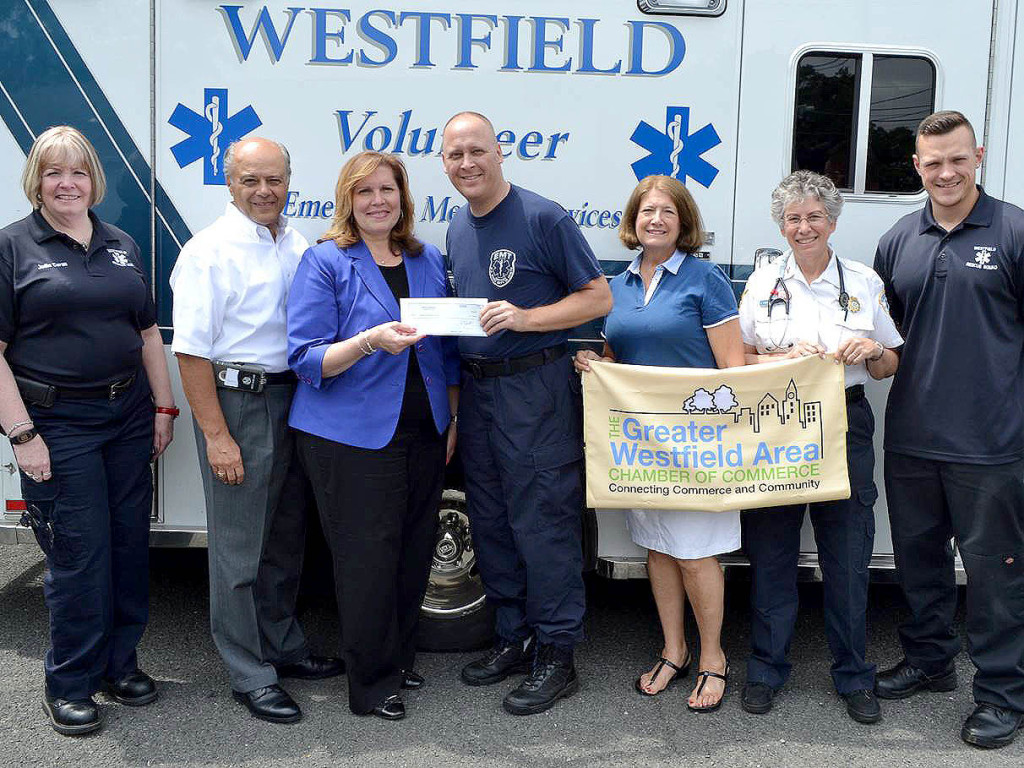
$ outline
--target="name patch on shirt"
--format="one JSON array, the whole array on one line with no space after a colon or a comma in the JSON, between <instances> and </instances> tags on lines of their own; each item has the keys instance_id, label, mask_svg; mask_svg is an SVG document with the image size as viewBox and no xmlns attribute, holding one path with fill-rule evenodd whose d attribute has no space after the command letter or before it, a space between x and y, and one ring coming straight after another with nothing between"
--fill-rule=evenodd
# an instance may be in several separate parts
<instances>
[{"instance_id":1,"label":"name patch on shirt","mask_svg":"<svg viewBox=\"0 0 1024 768\"><path fill-rule=\"evenodd\" d=\"M990 270L997 270L999 265L990 263L998 248L994 246L975 246L974 250L976 254L974 261L965 262L965 266L973 269Z\"/></svg>"},{"instance_id":2,"label":"name patch on shirt","mask_svg":"<svg viewBox=\"0 0 1024 768\"><path fill-rule=\"evenodd\" d=\"M112 256L112 264L123 267L131 267L132 265L128 257L128 253L127 251L108 248L108 252Z\"/></svg>"},{"instance_id":3,"label":"name patch on shirt","mask_svg":"<svg viewBox=\"0 0 1024 768\"><path fill-rule=\"evenodd\" d=\"M499 249L491 253L488 274L490 280L495 287L500 288L504 287L510 283L515 274L515 270L516 254L510 250L506 249Z\"/></svg>"},{"instance_id":4,"label":"name patch on shirt","mask_svg":"<svg viewBox=\"0 0 1024 768\"><path fill-rule=\"evenodd\" d=\"M55 268L64 268L68 266L68 262L54 262L52 263L45 263L36 265L37 270L43 270Z\"/></svg>"}]
</instances>

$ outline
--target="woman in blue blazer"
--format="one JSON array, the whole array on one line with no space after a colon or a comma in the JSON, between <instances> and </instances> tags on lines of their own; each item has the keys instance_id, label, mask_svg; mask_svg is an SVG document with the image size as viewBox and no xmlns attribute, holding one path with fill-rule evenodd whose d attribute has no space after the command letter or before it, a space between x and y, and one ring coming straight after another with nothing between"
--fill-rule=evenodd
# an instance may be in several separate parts
<instances>
[{"instance_id":1,"label":"woman in blue blazer","mask_svg":"<svg viewBox=\"0 0 1024 768\"><path fill-rule=\"evenodd\" d=\"M447 282L439 250L413 238L414 209L404 165L395 156L365 151L345 163L336 186L336 212L328 233L302 256L288 299L289 362L299 379L289 421L298 432L299 453L311 479L334 566L344 656L349 678L349 702L352 712L394 720L406 714L399 690L421 687L424 679L413 671L416 626L429 575L445 465L454 450L458 371L458 353L452 340L425 336L399 321L399 299L410 297L445 297Z\"/></svg>"}]
</instances>

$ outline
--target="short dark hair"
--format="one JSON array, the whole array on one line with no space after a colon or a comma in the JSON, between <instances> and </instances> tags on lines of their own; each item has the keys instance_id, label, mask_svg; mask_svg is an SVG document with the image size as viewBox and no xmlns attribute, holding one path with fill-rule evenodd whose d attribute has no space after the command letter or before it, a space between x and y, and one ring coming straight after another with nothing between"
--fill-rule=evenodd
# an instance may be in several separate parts
<instances>
[{"instance_id":1,"label":"short dark hair","mask_svg":"<svg viewBox=\"0 0 1024 768\"><path fill-rule=\"evenodd\" d=\"M918 127L915 141L923 136L935 136L948 134L962 126L966 126L971 133L972 141L976 145L977 141L973 126L963 113L953 110L943 110L932 114L923 119Z\"/></svg>"}]
</instances>

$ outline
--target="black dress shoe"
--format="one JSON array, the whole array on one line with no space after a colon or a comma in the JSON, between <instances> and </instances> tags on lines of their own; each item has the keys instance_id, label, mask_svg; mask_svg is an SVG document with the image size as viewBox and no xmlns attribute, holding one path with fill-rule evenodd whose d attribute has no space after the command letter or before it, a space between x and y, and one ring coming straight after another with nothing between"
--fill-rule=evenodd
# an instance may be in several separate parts
<instances>
[{"instance_id":1,"label":"black dress shoe","mask_svg":"<svg viewBox=\"0 0 1024 768\"><path fill-rule=\"evenodd\" d=\"M101 723L96 705L92 699L70 700L52 697L46 692L43 701L43 709L49 718L54 730L63 735L82 735L96 730L101 727Z\"/></svg>"},{"instance_id":2,"label":"black dress shoe","mask_svg":"<svg viewBox=\"0 0 1024 768\"><path fill-rule=\"evenodd\" d=\"M408 690L417 690L423 687L425 680L421 675L411 670L403 670L402 675L401 688Z\"/></svg>"},{"instance_id":3,"label":"black dress shoe","mask_svg":"<svg viewBox=\"0 0 1024 768\"><path fill-rule=\"evenodd\" d=\"M294 723L303 717L300 708L290 695L278 685L272 685L247 692L232 691L233 697L245 705L253 716L259 719L274 723Z\"/></svg>"},{"instance_id":4,"label":"black dress shoe","mask_svg":"<svg viewBox=\"0 0 1024 768\"><path fill-rule=\"evenodd\" d=\"M151 703L158 698L158 691L154 680L142 670L136 670L116 680L104 680L103 688L108 695L119 703L130 706L143 706Z\"/></svg>"},{"instance_id":5,"label":"black dress shoe","mask_svg":"<svg viewBox=\"0 0 1024 768\"><path fill-rule=\"evenodd\" d=\"M878 697L884 699L901 699L909 697L922 690L945 692L954 690L957 683L956 670L951 664L948 669L937 675L929 676L920 669L909 664L905 658L895 666L876 675L875 692Z\"/></svg>"},{"instance_id":6,"label":"black dress shoe","mask_svg":"<svg viewBox=\"0 0 1024 768\"><path fill-rule=\"evenodd\" d=\"M542 712L554 706L559 699L568 697L578 691L579 683L573 660L572 650L560 649L551 645L538 647L538 652L530 673L519 686L507 694L503 700L503 708L512 715L528 715Z\"/></svg>"},{"instance_id":7,"label":"black dress shoe","mask_svg":"<svg viewBox=\"0 0 1024 768\"><path fill-rule=\"evenodd\" d=\"M1024 713L987 704L981 702L966 720L961 731L961 737L966 743L983 748L996 748L1008 745L1015 740L1017 731L1024 726Z\"/></svg>"},{"instance_id":8,"label":"black dress shoe","mask_svg":"<svg viewBox=\"0 0 1024 768\"><path fill-rule=\"evenodd\" d=\"M870 690L863 689L840 695L846 702L848 715L855 721L866 724L877 723L881 718L881 711L879 703L874 693Z\"/></svg>"},{"instance_id":9,"label":"black dress shoe","mask_svg":"<svg viewBox=\"0 0 1024 768\"><path fill-rule=\"evenodd\" d=\"M509 643L502 641L495 645L485 656L466 665L461 672L461 678L465 684L473 686L487 685L499 682L516 673L524 673L529 671L533 660L534 641L532 637L526 641L517 641Z\"/></svg>"},{"instance_id":10,"label":"black dress shoe","mask_svg":"<svg viewBox=\"0 0 1024 768\"><path fill-rule=\"evenodd\" d=\"M276 666L277 673L280 678L290 678L308 680L324 679L340 675L345 671L344 660L335 657L319 656L311 655L299 661L287 664Z\"/></svg>"},{"instance_id":11,"label":"black dress shoe","mask_svg":"<svg viewBox=\"0 0 1024 768\"><path fill-rule=\"evenodd\" d=\"M406 714L405 706L399 695L395 694L386 698L372 709L371 713L375 716L385 720L398 720L404 718Z\"/></svg>"},{"instance_id":12,"label":"black dress shoe","mask_svg":"<svg viewBox=\"0 0 1024 768\"><path fill-rule=\"evenodd\" d=\"M741 708L748 713L757 714L764 714L772 710L775 691L771 686L762 682L749 682L744 685L741 695Z\"/></svg>"}]
</instances>

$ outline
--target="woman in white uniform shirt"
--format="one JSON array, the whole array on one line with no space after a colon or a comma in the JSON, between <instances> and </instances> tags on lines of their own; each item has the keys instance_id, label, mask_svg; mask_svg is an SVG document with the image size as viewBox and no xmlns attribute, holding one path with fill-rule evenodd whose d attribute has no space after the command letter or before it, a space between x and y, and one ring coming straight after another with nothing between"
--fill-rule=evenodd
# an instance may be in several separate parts
<instances>
[{"instance_id":1,"label":"woman in white uniform shirt","mask_svg":"<svg viewBox=\"0 0 1024 768\"><path fill-rule=\"evenodd\" d=\"M871 724L881 717L873 691L875 667L865 661L868 567L873 546L874 526L873 505L878 493L873 480L873 416L863 390L868 378L883 379L895 373L899 359L895 350L903 341L889 315L880 278L866 265L838 257L829 243L844 201L829 178L811 172L798 171L785 178L772 193L771 214L791 248L778 260L758 268L750 278L740 305L740 318L748 365L817 354L844 365L848 419L847 454L852 497L846 500L809 505L824 585L826 635L833 655L832 679L852 719ZM762 715L771 709L775 693L784 685L791 669L787 655L797 613L797 562L805 504L743 512L743 544L752 566L751 652L741 704L746 711Z\"/></svg>"}]
</instances>

